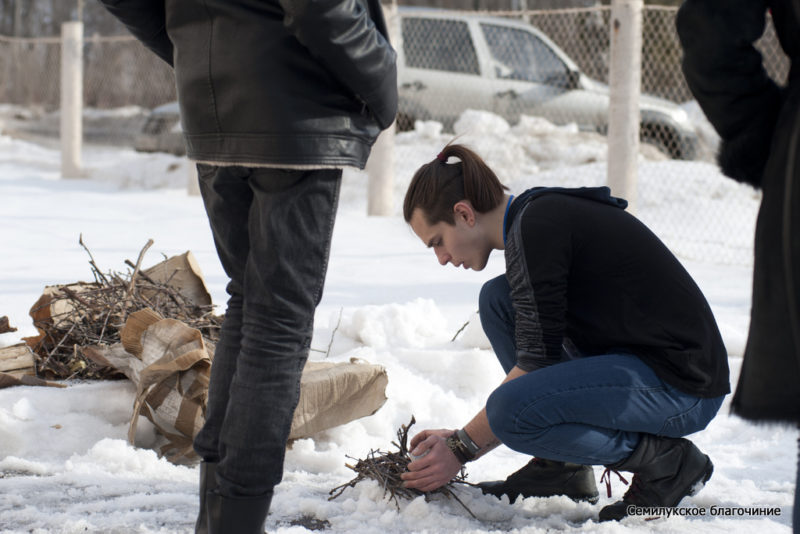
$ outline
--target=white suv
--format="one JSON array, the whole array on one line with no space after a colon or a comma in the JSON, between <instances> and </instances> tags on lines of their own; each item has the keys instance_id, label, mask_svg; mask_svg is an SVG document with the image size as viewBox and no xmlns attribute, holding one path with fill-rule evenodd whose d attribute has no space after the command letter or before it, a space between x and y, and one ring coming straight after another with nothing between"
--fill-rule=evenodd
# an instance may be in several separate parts
<instances>
[{"instance_id":1,"label":"white suv","mask_svg":"<svg viewBox=\"0 0 800 534\"><path fill-rule=\"evenodd\" d=\"M400 7L399 11L403 45L399 51L399 101L398 124L399 129L411 129L416 119L440 121L451 132L454 122L466 108L492 111L515 124L522 114L540 116L556 124L576 123L581 129L607 132L609 95L607 86L584 75L570 58L541 31L524 22L436 9ZM673 158L692 159L696 154L698 139L685 111L670 101L643 94L640 101L641 133L643 141L653 143Z\"/></svg>"},{"instance_id":2,"label":"white suv","mask_svg":"<svg viewBox=\"0 0 800 534\"><path fill-rule=\"evenodd\" d=\"M440 121L448 131L465 109L490 110L515 124L522 114L540 116L556 124L576 123L581 129L602 132L607 132L609 99L607 86L584 75L569 57L545 35L531 25L514 20L424 8L400 7L399 11L403 45L398 49L399 93L398 129L412 129L416 119ZM698 139L686 113L673 102L643 94L640 103L642 139L657 146L673 158L692 159L697 152ZM176 102L154 109L134 145L140 151L163 151L181 154L185 153Z\"/></svg>"}]
</instances>

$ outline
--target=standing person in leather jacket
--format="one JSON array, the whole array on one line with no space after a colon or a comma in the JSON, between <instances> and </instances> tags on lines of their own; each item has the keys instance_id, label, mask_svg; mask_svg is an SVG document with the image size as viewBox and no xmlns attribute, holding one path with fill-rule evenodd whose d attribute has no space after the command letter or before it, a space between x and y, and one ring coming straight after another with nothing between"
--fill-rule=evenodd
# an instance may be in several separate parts
<instances>
[{"instance_id":1,"label":"standing person in leather jacket","mask_svg":"<svg viewBox=\"0 0 800 534\"><path fill-rule=\"evenodd\" d=\"M193 444L201 459L200 508L196 526L197 533L262 533L275 486L282 478L285 447L299 393L299 381L312 338L314 310L321 298L343 166L363 168L378 133L393 124L397 103L396 55L390 44L379 0L101 0L143 43L174 68L183 130L189 158L197 162L200 187L220 260L230 280L227 288L230 298L213 362L205 425Z\"/></svg>"},{"instance_id":2,"label":"standing person in leather jacket","mask_svg":"<svg viewBox=\"0 0 800 534\"><path fill-rule=\"evenodd\" d=\"M763 195L756 225L751 322L738 384L732 403L732 413L753 421L800 424L800 161L800 72L797 61L800 56L800 0L687 0L678 12L677 29L684 51L683 70L692 93L721 138L718 160L723 174L761 190ZM781 46L790 59L791 67L786 85L781 87L766 74L761 55L754 45L764 32L768 9ZM800 496L795 489L794 532L800 534Z\"/></svg>"}]
</instances>

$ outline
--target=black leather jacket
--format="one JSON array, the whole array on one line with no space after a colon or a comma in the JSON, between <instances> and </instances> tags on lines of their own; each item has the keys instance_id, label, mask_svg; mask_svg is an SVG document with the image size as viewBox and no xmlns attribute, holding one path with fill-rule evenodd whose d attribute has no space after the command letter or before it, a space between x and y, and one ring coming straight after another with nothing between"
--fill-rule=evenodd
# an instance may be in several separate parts
<instances>
[{"instance_id":1,"label":"black leather jacket","mask_svg":"<svg viewBox=\"0 0 800 534\"><path fill-rule=\"evenodd\" d=\"M379 0L100 0L145 45L174 67L184 134L190 159L216 164L288 166L364 166L371 146L382 128L388 127L395 118L397 103L396 55L390 44Z\"/></svg>"}]
</instances>

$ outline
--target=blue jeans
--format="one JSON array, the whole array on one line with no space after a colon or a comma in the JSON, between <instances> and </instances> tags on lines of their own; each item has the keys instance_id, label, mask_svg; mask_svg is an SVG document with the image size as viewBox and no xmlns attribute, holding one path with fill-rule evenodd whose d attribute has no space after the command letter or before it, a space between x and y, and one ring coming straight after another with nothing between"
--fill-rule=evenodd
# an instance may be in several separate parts
<instances>
[{"instance_id":1,"label":"blue jeans","mask_svg":"<svg viewBox=\"0 0 800 534\"><path fill-rule=\"evenodd\" d=\"M227 496L252 496L265 494L281 481L285 448L298 398L300 377L307 358L313 330L314 312L322 293L341 178L341 170L316 170L308 171L237 167L218 167L200 164L198 168L201 192L222 266L230 279L227 289L230 297L212 365L205 424L194 440L194 449L204 461L218 462L216 473L220 494Z\"/></svg>"},{"instance_id":2,"label":"blue jeans","mask_svg":"<svg viewBox=\"0 0 800 534\"><path fill-rule=\"evenodd\" d=\"M486 407L491 429L499 440L516 451L548 459L588 465L609 465L628 458L638 444L642 433L671 437L680 437L704 429L719 410L725 396L707 399L687 394L664 382L641 360L633 354L604 354L564 360L560 363L534 371L502 385L490 395ZM514 313L508 282L503 275L486 283L481 292L479 308L482 325L503 368L508 371L515 364Z\"/></svg>"}]
</instances>

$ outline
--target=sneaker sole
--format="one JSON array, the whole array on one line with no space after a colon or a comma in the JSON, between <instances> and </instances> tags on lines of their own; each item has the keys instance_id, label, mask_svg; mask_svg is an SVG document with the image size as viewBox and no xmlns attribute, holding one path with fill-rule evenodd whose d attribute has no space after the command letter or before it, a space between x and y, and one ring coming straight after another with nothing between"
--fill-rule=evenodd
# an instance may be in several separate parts
<instances>
[{"instance_id":1,"label":"sneaker sole","mask_svg":"<svg viewBox=\"0 0 800 534\"><path fill-rule=\"evenodd\" d=\"M598 504L599 500L599 495L595 496L589 497L575 497L567 496L575 502L587 502L592 505Z\"/></svg>"}]
</instances>

